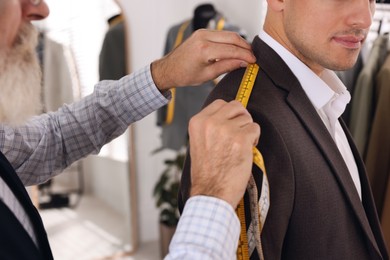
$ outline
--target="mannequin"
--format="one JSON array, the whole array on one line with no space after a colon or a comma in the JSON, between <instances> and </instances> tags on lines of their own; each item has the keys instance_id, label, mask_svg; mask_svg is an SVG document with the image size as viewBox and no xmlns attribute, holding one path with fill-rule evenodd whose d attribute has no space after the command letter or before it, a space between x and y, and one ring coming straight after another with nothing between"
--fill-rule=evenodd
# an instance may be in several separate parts
<instances>
[{"instance_id":1,"label":"mannequin","mask_svg":"<svg viewBox=\"0 0 390 260\"><path fill-rule=\"evenodd\" d=\"M193 24L193 31L203 28L206 28L209 22L212 18L214 18L217 13L217 12L212 4L203 4L198 6L197 6L194 11Z\"/></svg>"},{"instance_id":2,"label":"mannequin","mask_svg":"<svg viewBox=\"0 0 390 260\"><path fill-rule=\"evenodd\" d=\"M159 109L157 115L157 125L162 127L161 139L163 145L155 151L157 151L168 148L175 151L179 151L187 146L188 137L187 132L188 124L191 117L200 111L205 100L215 85L214 81L204 82L201 86L194 87L190 86L175 90L174 96L170 102L174 104L171 110L168 105ZM177 24L171 27L168 32L165 45L164 54L169 53L178 44L186 39L196 30L203 28L209 28L209 23L213 20L217 21L221 18L225 18L210 4L200 4L194 10L193 17ZM220 30L224 30L235 31L241 34L241 29L225 21L222 28L214 28Z\"/></svg>"}]
</instances>

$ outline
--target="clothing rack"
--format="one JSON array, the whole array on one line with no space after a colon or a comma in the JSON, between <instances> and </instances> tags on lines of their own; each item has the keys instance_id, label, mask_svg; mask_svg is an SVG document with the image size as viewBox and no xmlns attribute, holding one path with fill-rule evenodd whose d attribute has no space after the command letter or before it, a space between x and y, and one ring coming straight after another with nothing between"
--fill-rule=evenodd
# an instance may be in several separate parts
<instances>
[{"instance_id":1,"label":"clothing rack","mask_svg":"<svg viewBox=\"0 0 390 260\"><path fill-rule=\"evenodd\" d=\"M390 4L390 0L386 2L380 2L377 4L375 13L374 18L374 23L378 23L376 31L378 34L382 34L390 32ZM383 25L388 25L386 26Z\"/></svg>"},{"instance_id":2,"label":"clothing rack","mask_svg":"<svg viewBox=\"0 0 390 260\"><path fill-rule=\"evenodd\" d=\"M390 33L390 5L388 1L386 2L380 2L385 0L383 0L377 1L374 17L373 15L373 21L366 39L365 45L362 51L363 61L365 61L370 49L372 48L372 45L375 39L380 35L382 35L386 33Z\"/></svg>"},{"instance_id":3,"label":"clothing rack","mask_svg":"<svg viewBox=\"0 0 390 260\"><path fill-rule=\"evenodd\" d=\"M389 38L390 30L390 0L388 1L377 1L375 13L373 17L373 21L360 55L361 60L352 69L345 72L347 74L341 74L341 78L351 92L352 98L349 109L347 124L362 156L364 161L371 186L374 198L387 246L390 248L390 181L388 161L390 153L390 149L384 149L389 147L389 139L382 137L388 137L389 130L388 126L389 118L387 114L387 107L390 90L387 78L390 73L390 42Z\"/></svg>"}]
</instances>

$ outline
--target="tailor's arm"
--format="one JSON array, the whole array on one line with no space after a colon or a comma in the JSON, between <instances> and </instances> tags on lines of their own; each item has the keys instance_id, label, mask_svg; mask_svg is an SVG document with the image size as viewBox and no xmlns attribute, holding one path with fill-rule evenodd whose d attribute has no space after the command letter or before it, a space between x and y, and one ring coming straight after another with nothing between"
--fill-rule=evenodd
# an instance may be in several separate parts
<instances>
[{"instance_id":1,"label":"tailor's arm","mask_svg":"<svg viewBox=\"0 0 390 260\"><path fill-rule=\"evenodd\" d=\"M260 132L260 126L253 122L252 118L245 108L237 101L227 102L217 99L197 115L192 118L189 126L191 161L191 176L192 182L191 197L186 204L170 246L169 253L165 260L180 259L236 259L236 253L240 231L240 224L237 216L234 211L243 196L250 177L253 158L252 149L258 143Z\"/></svg>"}]
</instances>

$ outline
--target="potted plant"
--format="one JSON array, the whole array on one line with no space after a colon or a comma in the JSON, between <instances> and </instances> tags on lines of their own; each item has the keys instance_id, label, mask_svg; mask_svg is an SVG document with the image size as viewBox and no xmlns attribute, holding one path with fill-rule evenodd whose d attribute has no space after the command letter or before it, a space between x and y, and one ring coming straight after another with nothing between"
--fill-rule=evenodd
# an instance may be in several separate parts
<instances>
[{"instance_id":1,"label":"potted plant","mask_svg":"<svg viewBox=\"0 0 390 260\"><path fill-rule=\"evenodd\" d=\"M180 177L185 157L185 153L181 152L178 152L176 158L163 161L166 167L162 173L160 178L156 184L153 191L153 195L156 200L156 205L160 211L159 217L160 227L161 253L163 257L167 255L168 251L169 244L174 233L179 220L178 201L177 202L179 189Z\"/></svg>"}]
</instances>

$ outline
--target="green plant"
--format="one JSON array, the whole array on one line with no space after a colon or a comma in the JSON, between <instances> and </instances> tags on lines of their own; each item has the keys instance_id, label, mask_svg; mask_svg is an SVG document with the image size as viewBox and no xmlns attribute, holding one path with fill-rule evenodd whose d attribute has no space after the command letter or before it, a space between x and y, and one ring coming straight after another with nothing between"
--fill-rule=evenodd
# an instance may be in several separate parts
<instances>
[{"instance_id":1,"label":"green plant","mask_svg":"<svg viewBox=\"0 0 390 260\"><path fill-rule=\"evenodd\" d=\"M180 177L185 158L185 154L178 152L176 158L172 160L165 160L164 163L167 166L154 188L153 194L156 199L156 205L160 210L160 222L168 226L172 227L176 226L179 220L178 203L177 198L179 189Z\"/></svg>"}]
</instances>

